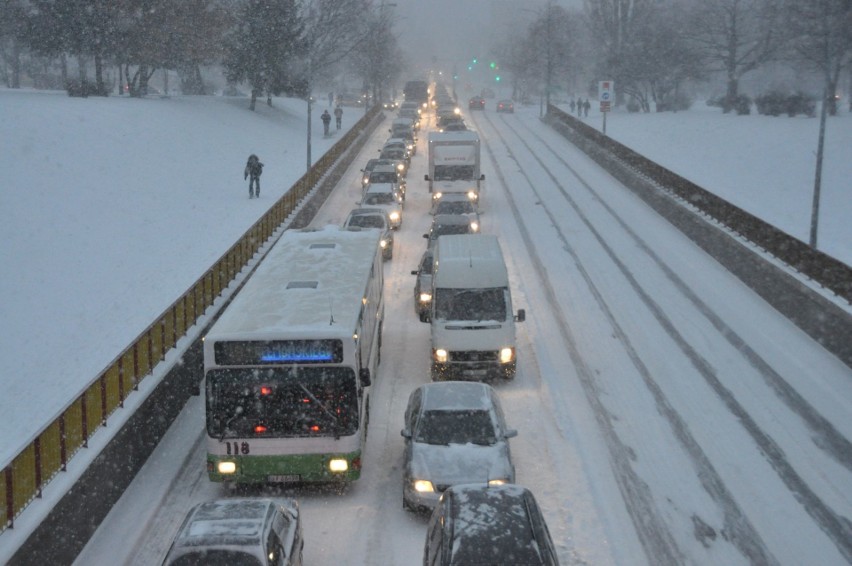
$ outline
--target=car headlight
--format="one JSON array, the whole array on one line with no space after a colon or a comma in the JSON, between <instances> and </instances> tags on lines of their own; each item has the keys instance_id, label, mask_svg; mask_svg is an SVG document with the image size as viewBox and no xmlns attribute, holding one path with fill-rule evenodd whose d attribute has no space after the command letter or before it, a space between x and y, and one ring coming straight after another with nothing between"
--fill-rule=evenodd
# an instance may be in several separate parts
<instances>
[{"instance_id":1,"label":"car headlight","mask_svg":"<svg viewBox=\"0 0 852 566\"><path fill-rule=\"evenodd\" d=\"M441 348L433 350L433 356L435 361L439 363L446 363L448 360L448 350Z\"/></svg>"},{"instance_id":2,"label":"car headlight","mask_svg":"<svg viewBox=\"0 0 852 566\"><path fill-rule=\"evenodd\" d=\"M454 114L459 115L461 114L461 112L460 108L456 107L455 109L454 107Z\"/></svg>"},{"instance_id":3,"label":"car headlight","mask_svg":"<svg viewBox=\"0 0 852 566\"><path fill-rule=\"evenodd\" d=\"M514 359L514 348L507 347L500 350L500 362L505 364L506 363L511 363Z\"/></svg>"},{"instance_id":4,"label":"car headlight","mask_svg":"<svg viewBox=\"0 0 852 566\"><path fill-rule=\"evenodd\" d=\"M335 472L346 472L349 467L347 459L335 458L330 460L328 465L330 471Z\"/></svg>"},{"instance_id":5,"label":"car headlight","mask_svg":"<svg viewBox=\"0 0 852 566\"><path fill-rule=\"evenodd\" d=\"M362 183L366 185L367 184L369 183L369 177L364 177L362 181Z\"/></svg>"},{"instance_id":6,"label":"car headlight","mask_svg":"<svg viewBox=\"0 0 852 566\"><path fill-rule=\"evenodd\" d=\"M479 230L479 226L477 222L471 222L470 226L472 232L478 232Z\"/></svg>"},{"instance_id":7,"label":"car headlight","mask_svg":"<svg viewBox=\"0 0 852 566\"><path fill-rule=\"evenodd\" d=\"M231 461L222 461L218 463L217 469L219 473L228 475L236 473L236 463Z\"/></svg>"},{"instance_id":8,"label":"car headlight","mask_svg":"<svg viewBox=\"0 0 852 566\"><path fill-rule=\"evenodd\" d=\"M390 220L395 221L399 220L400 219L400 215L399 212L395 211L393 213L392 211L389 215Z\"/></svg>"},{"instance_id":9,"label":"car headlight","mask_svg":"<svg viewBox=\"0 0 852 566\"><path fill-rule=\"evenodd\" d=\"M422 303L427 303L431 302L432 297L431 293L421 293L419 296L419 302Z\"/></svg>"},{"instance_id":10,"label":"car headlight","mask_svg":"<svg viewBox=\"0 0 852 566\"><path fill-rule=\"evenodd\" d=\"M380 247L383 249L387 247L388 245L388 241L385 239L381 239L380 242Z\"/></svg>"},{"instance_id":11,"label":"car headlight","mask_svg":"<svg viewBox=\"0 0 852 566\"><path fill-rule=\"evenodd\" d=\"M399 171L403 171L404 170L404 166L403 164L399 164L398 163L397 168Z\"/></svg>"},{"instance_id":12,"label":"car headlight","mask_svg":"<svg viewBox=\"0 0 852 566\"><path fill-rule=\"evenodd\" d=\"M468 192L467 195L469 199L470 200L474 201L478 199L478 194L474 191L472 190Z\"/></svg>"},{"instance_id":13,"label":"car headlight","mask_svg":"<svg viewBox=\"0 0 852 566\"><path fill-rule=\"evenodd\" d=\"M435 489L431 481L425 480L414 480L413 484L414 490L420 493L433 493Z\"/></svg>"},{"instance_id":14,"label":"car headlight","mask_svg":"<svg viewBox=\"0 0 852 566\"><path fill-rule=\"evenodd\" d=\"M442 193L440 192L435 192L437 193L433 193L433 200L438 200L442 197Z\"/></svg>"}]
</instances>

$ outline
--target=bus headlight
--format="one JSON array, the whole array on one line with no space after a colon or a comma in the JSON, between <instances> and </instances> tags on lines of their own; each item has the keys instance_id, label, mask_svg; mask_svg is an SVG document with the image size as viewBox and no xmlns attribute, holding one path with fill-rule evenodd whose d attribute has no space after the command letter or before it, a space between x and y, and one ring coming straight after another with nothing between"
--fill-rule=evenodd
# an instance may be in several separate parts
<instances>
[{"instance_id":1,"label":"bus headlight","mask_svg":"<svg viewBox=\"0 0 852 566\"><path fill-rule=\"evenodd\" d=\"M421 293L419 296L419 302L422 303L427 303L431 302L432 296L430 293Z\"/></svg>"},{"instance_id":2,"label":"bus headlight","mask_svg":"<svg viewBox=\"0 0 852 566\"><path fill-rule=\"evenodd\" d=\"M333 472L345 472L349 469L349 465L347 459L336 458L329 461L329 470Z\"/></svg>"},{"instance_id":3,"label":"bus headlight","mask_svg":"<svg viewBox=\"0 0 852 566\"><path fill-rule=\"evenodd\" d=\"M217 469L219 473L224 475L228 475L236 473L236 463L229 461L222 461L218 463Z\"/></svg>"},{"instance_id":4,"label":"bus headlight","mask_svg":"<svg viewBox=\"0 0 852 566\"><path fill-rule=\"evenodd\" d=\"M436 362L441 363L446 363L448 360L448 354L447 350L442 348L438 348L433 351L433 356Z\"/></svg>"},{"instance_id":5,"label":"bus headlight","mask_svg":"<svg viewBox=\"0 0 852 566\"><path fill-rule=\"evenodd\" d=\"M433 485L430 481L426 480L415 480L413 483L414 490L420 493L433 493L434 489Z\"/></svg>"},{"instance_id":6,"label":"bus headlight","mask_svg":"<svg viewBox=\"0 0 852 566\"><path fill-rule=\"evenodd\" d=\"M514 349L510 347L500 349L500 362L505 364L506 363L511 363L514 359Z\"/></svg>"}]
</instances>

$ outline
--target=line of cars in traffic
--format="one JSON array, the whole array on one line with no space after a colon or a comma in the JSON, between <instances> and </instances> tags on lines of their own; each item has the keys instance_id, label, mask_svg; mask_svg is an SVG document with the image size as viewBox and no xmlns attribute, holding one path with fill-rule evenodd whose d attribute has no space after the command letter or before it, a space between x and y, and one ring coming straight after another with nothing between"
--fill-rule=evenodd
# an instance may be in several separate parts
<instances>
[{"instance_id":1,"label":"line of cars in traffic","mask_svg":"<svg viewBox=\"0 0 852 566\"><path fill-rule=\"evenodd\" d=\"M417 386L409 395L400 433L404 440L402 507L410 511L430 513L423 552L423 565L481 563L558 565L556 552L538 503L530 490L514 483L516 479L509 441L519 433L508 426L497 390L482 380L443 380L443 372L436 373L433 363L432 382ZM293 499L233 498L199 504L190 511L172 544L164 565L252 563L301 565L304 543L298 505ZM380 229L383 259L393 258L394 232L400 229L407 186L406 176L414 153L423 108L402 103L378 158L369 160L362 170L362 197L347 216L342 227L354 230ZM462 254L472 263L486 260L480 249L499 249L495 236L481 235L478 201L463 193L449 193L433 200L431 229L423 236L428 241L415 274L414 305L420 321L431 321L435 257L444 253L445 277L454 261L447 243L471 244L470 237L484 246L461 246ZM451 290L453 297L445 308L493 312L498 303L512 321L513 315L508 295L508 280L480 295L475 289ZM468 128L447 91L433 87L429 106L435 109L435 125ZM497 315L479 315L489 327L505 313ZM492 361L470 359L471 368ZM523 310L513 320L523 320Z\"/></svg>"},{"instance_id":2,"label":"line of cars in traffic","mask_svg":"<svg viewBox=\"0 0 852 566\"><path fill-rule=\"evenodd\" d=\"M508 427L497 391L489 384L481 381L442 381L443 375L433 362L432 382L417 387L409 396L400 433L405 440L402 503L407 510L430 512L423 557L423 565L480 563L497 564L558 564L558 558L544 518L533 494L526 488L516 484L509 439L517 436L517 430ZM453 255L466 256L470 266L487 264L488 250L499 249L495 236L480 236L479 199L472 200L467 193L448 193L433 201L431 227L425 235L427 246L415 271L414 307L420 321L430 321L435 286L432 281L438 248L442 248L445 276L452 275ZM469 130L455 102L440 85L436 85L430 106L435 109L435 126L440 131L465 131ZM497 289L484 290L495 297L492 301L476 289L449 289L463 309L475 310L479 313L496 312L508 297L508 290L500 291L500 283L493 283ZM459 272L462 278L496 281L488 267L467 273ZM477 314L472 318L499 319L507 316L500 314ZM483 246L470 246L467 238L474 238ZM478 361L469 359L470 367L481 367ZM522 309L514 320L524 320ZM433 324L433 355L436 346Z\"/></svg>"}]
</instances>

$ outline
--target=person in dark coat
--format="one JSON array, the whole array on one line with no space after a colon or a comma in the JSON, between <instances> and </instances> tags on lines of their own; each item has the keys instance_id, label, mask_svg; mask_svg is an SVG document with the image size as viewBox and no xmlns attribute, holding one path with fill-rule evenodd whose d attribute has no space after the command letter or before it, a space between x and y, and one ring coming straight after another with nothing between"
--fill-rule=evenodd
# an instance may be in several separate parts
<instances>
[{"instance_id":1,"label":"person in dark coat","mask_svg":"<svg viewBox=\"0 0 852 566\"><path fill-rule=\"evenodd\" d=\"M342 118L343 112L342 108L339 106L337 106L334 111L334 114L336 122L336 129L339 130L341 129Z\"/></svg>"},{"instance_id":2,"label":"person in dark coat","mask_svg":"<svg viewBox=\"0 0 852 566\"><path fill-rule=\"evenodd\" d=\"M587 117L591 106L588 97L583 104L584 116L585 117Z\"/></svg>"},{"instance_id":3,"label":"person in dark coat","mask_svg":"<svg viewBox=\"0 0 852 566\"><path fill-rule=\"evenodd\" d=\"M327 110L324 110L321 116L321 119L323 123L324 129L324 135L329 136L329 127L331 119L331 116Z\"/></svg>"},{"instance_id":4,"label":"person in dark coat","mask_svg":"<svg viewBox=\"0 0 852 566\"><path fill-rule=\"evenodd\" d=\"M248 159L244 172L244 180L250 177L249 190L249 194L250 198L259 197L260 186L259 179L262 173L263 164L255 154L251 154Z\"/></svg>"},{"instance_id":5,"label":"person in dark coat","mask_svg":"<svg viewBox=\"0 0 852 566\"><path fill-rule=\"evenodd\" d=\"M577 103L577 113L578 117L582 117L582 111L583 105L582 98L578 98Z\"/></svg>"},{"instance_id":6,"label":"person in dark coat","mask_svg":"<svg viewBox=\"0 0 852 566\"><path fill-rule=\"evenodd\" d=\"M572 98L570 102L570 108L572 114L575 110L576 106L574 99Z\"/></svg>"}]
</instances>

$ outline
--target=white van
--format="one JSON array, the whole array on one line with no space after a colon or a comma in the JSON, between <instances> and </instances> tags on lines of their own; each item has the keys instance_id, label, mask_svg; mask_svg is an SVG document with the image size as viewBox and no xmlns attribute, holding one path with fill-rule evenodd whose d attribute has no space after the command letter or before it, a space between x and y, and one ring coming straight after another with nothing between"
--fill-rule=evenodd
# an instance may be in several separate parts
<instances>
[{"instance_id":1,"label":"white van","mask_svg":"<svg viewBox=\"0 0 852 566\"><path fill-rule=\"evenodd\" d=\"M432 347L431 375L433 380L454 379L491 379L495 377L513 378L516 371L515 322L525 321L525 312L522 308L514 316L506 266L497 237L492 235L445 235L438 239L434 257L432 285L432 303L430 312Z\"/></svg>"}]
</instances>

